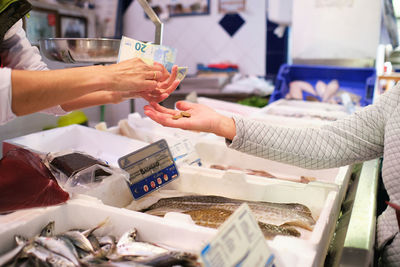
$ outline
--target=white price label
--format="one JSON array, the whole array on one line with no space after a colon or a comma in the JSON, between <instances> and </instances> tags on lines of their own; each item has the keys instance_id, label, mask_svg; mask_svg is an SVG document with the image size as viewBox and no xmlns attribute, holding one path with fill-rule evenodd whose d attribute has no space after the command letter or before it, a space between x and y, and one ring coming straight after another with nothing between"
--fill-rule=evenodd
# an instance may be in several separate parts
<instances>
[{"instance_id":1,"label":"white price label","mask_svg":"<svg viewBox=\"0 0 400 267\"><path fill-rule=\"evenodd\" d=\"M239 266L243 267L266 266L273 266L274 264L275 256L268 247L263 234L258 225L250 209L246 203L245 203L240 206L224 224L220 228L216 236L209 244L205 246L201 253L205 266L210 267L224 267Z\"/></svg>"}]
</instances>

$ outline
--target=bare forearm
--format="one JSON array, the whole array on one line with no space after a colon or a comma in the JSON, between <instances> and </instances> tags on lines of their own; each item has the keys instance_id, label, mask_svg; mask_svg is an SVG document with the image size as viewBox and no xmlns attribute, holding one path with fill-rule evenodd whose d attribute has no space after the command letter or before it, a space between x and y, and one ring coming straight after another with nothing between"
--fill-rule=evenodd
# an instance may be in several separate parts
<instances>
[{"instance_id":1,"label":"bare forearm","mask_svg":"<svg viewBox=\"0 0 400 267\"><path fill-rule=\"evenodd\" d=\"M91 66L89 67L75 68L59 70L45 71L35 71L13 70L11 75L12 83L12 109L15 114L19 116L28 114L61 104L95 91L106 89L108 85L107 79L103 77L104 70L104 66Z\"/></svg>"},{"instance_id":2,"label":"bare forearm","mask_svg":"<svg viewBox=\"0 0 400 267\"><path fill-rule=\"evenodd\" d=\"M115 104L121 102L123 99L119 96L119 92L103 91L98 91L100 92L96 92L88 94L72 100L64 103L61 105L62 109L68 112L73 110L94 106L108 104L113 103Z\"/></svg>"}]
</instances>

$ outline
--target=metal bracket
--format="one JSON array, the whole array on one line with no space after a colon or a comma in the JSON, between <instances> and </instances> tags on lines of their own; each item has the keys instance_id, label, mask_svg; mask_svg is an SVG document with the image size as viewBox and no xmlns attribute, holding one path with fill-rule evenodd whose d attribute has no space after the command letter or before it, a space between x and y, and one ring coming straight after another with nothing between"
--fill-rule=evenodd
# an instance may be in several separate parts
<instances>
[{"instance_id":1,"label":"metal bracket","mask_svg":"<svg viewBox=\"0 0 400 267\"><path fill-rule=\"evenodd\" d=\"M154 44L161 45L162 45L163 29L163 24L160 20L157 15L154 11L150 6L147 1L148 0L138 0L139 3L142 7L146 14L151 20L154 24L156 28L155 31L155 37Z\"/></svg>"}]
</instances>

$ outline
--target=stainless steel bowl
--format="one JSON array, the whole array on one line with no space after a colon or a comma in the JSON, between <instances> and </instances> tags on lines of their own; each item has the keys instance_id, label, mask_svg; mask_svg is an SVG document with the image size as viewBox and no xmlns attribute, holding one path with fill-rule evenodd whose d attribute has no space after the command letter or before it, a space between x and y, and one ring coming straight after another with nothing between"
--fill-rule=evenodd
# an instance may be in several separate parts
<instances>
[{"instance_id":1,"label":"stainless steel bowl","mask_svg":"<svg viewBox=\"0 0 400 267\"><path fill-rule=\"evenodd\" d=\"M114 63L117 61L120 44L120 39L91 38L49 38L47 39L43 39L39 41L42 54L47 58L51 60L67 63L93 63L101 64Z\"/></svg>"}]
</instances>

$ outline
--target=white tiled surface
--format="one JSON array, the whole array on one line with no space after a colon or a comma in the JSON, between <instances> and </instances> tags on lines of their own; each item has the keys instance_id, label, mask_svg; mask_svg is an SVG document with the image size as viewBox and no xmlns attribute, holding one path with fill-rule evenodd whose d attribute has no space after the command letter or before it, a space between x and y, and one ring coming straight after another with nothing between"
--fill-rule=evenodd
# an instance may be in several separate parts
<instances>
[{"instance_id":1,"label":"white tiled surface","mask_svg":"<svg viewBox=\"0 0 400 267\"><path fill-rule=\"evenodd\" d=\"M218 1L210 0L210 15L205 15L174 17L164 22L164 27L163 44L169 46L174 47L178 49L177 64L181 66L189 66L189 74L195 74L197 63L209 64L229 61L239 65L240 71L245 74L265 75L266 41L266 5L265 1L255 0L248 0L246 3L246 11L239 14L246 21L232 38L219 24L219 22L225 14L218 14ZM144 12L137 1L131 4L124 17L124 35L138 40L147 41L154 41L154 25L150 20L145 19Z\"/></svg>"}]
</instances>

